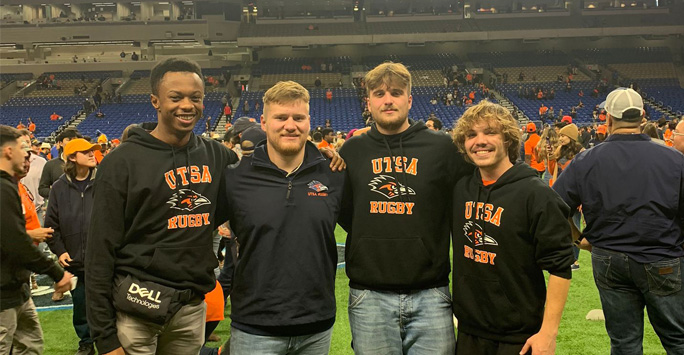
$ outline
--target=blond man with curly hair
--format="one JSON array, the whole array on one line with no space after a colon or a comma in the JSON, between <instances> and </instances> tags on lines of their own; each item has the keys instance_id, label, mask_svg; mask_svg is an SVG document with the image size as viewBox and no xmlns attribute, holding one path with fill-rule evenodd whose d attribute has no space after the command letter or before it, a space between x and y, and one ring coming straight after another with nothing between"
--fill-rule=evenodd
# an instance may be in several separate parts
<instances>
[{"instance_id":1,"label":"blond man with curly hair","mask_svg":"<svg viewBox=\"0 0 684 355\"><path fill-rule=\"evenodd\" d=\"M453 311L459 322L456 354L554 354L557 332L570 285L571 271L570 267L574 260L571 248L571 232L568 220L569 208L551 188L537 177L536 171L524 163L516 163L520 152L521 134L517 122L505 108L497 104L483 101L466 111L457 123L454 132L455 144L466 159L478 166L473 175L459 180L453 192L453 223L452 227L454 267L453 284ZM546 288L543 270L551 274Z\"/></svg>"}]
</instances>

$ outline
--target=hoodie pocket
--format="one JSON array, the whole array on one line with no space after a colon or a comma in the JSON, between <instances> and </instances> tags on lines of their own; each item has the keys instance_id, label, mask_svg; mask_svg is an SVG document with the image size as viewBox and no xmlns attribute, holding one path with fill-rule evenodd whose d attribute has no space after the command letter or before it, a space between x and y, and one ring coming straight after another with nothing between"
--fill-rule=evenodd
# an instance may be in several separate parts
<instances>
[{"instance_id":1,"label":"hoodie pocket","mask_svg":"<svg viewBox=\"0 0 684 355\"><path fill-rule=\"evenodd\" d=\"M78 233L72 233L68 235L63 235L62 238L66 250L72 260L70 263L71 267L83 267L84 263L84 245L81 234L77 232Z\"/></svg>"},{"instance_id":2,"label":"hoodie pocket","mask_svg":"<svg viewBox=\"0 0 684 355\"><path fill-rule=\"evenodd\" d=\"M512 304L499 281L493 280L484 280L480 278L469 276L460 276L455 286L456 291L453 298L455 314L459 321L471 327L485 331L490 331L501 334L513 331L518 331L523 328L523 324L520 313Z\"/></svg>"},{"instance_id":3,"label":"hoodie pocket","mask_svg":"<svg viewBox=\"0 0 684 355\"><path fill-rule=\"evenodd\" d=\"M433 279L436 272L433 268L432 259L426 249L423 242L420 238L392 238L362 237L355 241L347 261L347 266L350 278L355 282L371 285L404 286L409 286L419 284L423 281Z\"/></svg>"},{"instance_id":4,"label":"hoodie pocket","mask_svg":"<svg viewBox=\"0 0 684 355\"><path fill-rule=\"evenodd\" d=\"M168 280L174 282L186 282L190 281L196 283L206 279L209 275L213 275L213 269L219 265L215 254L213 254L211 245L203 246L175 248L156 248L150 264L146 269L149 273L158 277L163 277Z\"/></svg>"}]
</instances>

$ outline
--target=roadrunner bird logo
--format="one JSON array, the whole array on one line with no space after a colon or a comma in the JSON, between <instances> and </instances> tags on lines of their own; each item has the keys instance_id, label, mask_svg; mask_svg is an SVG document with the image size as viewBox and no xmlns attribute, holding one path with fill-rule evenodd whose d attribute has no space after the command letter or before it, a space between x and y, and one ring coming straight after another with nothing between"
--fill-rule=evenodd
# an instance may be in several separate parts
<instances>
[{"instance_id":1,"label":"roadrunner bird logo","mask_svg":"<svg viewBox=\"0 0 684 355\"><path fill-rule=\"evenodd\" d=\"M403 185L396 181L394 177L386 175L380 175L371 180L372 181L368 184L371 188L371 192L372 191L376 192L390 199L400 195L416 195L415 191L411 188Z\"/></svg>"},{"instance_id":2,"label":"roadrunner bird logo","mask_svg":"<svg viewBox=\"0 0 684 355\"><path fill-rule=\"evenodd\" d=\"M482 227L475 223L470 221L465 224L463 228L464 234L474 246L489 245L498 245L498 243L495 239L490 236L483 233Z\"/></svg>"},{"instance_id":3,"label":"roadrunner bird logo","mask_svg":"<svg viewBox=\"0 0 684 355\"><path fill-rule=\"evenodd\" d=\"M192 190L188 189L181 189L174 193L167 203L171 205L171 208L180 210L191 211L202 205L206 205L211 203L207 198L196 192Z\"/></svg>"}]
</instances>

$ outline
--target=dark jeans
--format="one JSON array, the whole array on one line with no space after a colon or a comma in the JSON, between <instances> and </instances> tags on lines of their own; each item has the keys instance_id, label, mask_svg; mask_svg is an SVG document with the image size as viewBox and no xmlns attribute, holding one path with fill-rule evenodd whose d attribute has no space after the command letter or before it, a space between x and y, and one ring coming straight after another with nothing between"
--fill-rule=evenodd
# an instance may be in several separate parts
<instances>
[{"instance_id":1,"label":"dark jeans","mask_svg":"<svg viewBox=\"0 0 684 355\"><path fill-rule=\"evenodd\" d=\"M87 313L85 289L85 278L84 274L75 273L74 275L78 277L77 286L71 291L73 304L73 317L72 319L74 328L77 335L80 340L78 345L91 344L95 341L91 337L86 315Z\"/></svg>"},{"instance_id":2,"label":"dark jeans","mask_svg":"<svg viewBox=\"0 0 684 355\"><path fill-rule=\"evenodd\" d=\"M598 288L606 321L605 326L611 341L611 354L618 355L643 354L644 308L645 307L652 325L668 355L684 354L684 291L682 291L682 262L684 258L664 259L655 263L641 264L631 259L625 254L594 247L592 253L592 262L595 281Z\"/></svg>"}]
</instances>

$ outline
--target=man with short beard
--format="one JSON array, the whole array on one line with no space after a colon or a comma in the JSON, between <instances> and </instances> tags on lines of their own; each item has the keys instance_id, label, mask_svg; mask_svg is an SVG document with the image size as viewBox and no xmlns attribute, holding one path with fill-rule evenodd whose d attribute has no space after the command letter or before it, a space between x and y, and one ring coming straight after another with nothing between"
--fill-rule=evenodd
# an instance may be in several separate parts
<instances>
[{"instance_id":1,"label":"man with short beard","mask_svg":"<svg viewBox=\"0 0 684 355\"><path fill-rule=\"evenodd\" d=\"M231 295L232 311L230 353L234 355L251 354L328 354L336 310L334 291L337 255L334 231L341 204L344 174L331 172L328 161L307 138L310 130L309 93L303 86L291 81L277 83L263 95L264 109L260 125L266 134L266 142L258 144L251 155L244 155L240 163L225 169L225 189L219 204L227 209L227 218L240 246Z\"/></svg>"},{"instance_id":2,"label":"man with short beard","mask_svg":"<svg viewBox=\"0 0 684 355\"><path fill-rule=\"evenodd\" d=\"M340 152L347 165L347 179L342 216L339 223L348 233L345 251L346 270L350 280L349 305L348 309L355 354L453 354L455 343L450 292L448 288L450 268L449 252L450 240L450 193L457 179L473 170L471 166L465 163L449 136L428 129L423 122L409 119L408 114L412 104L411 87L411 75L403 64L389 62L381 64L366 75L365 80L369 100L367 104L375 122L367 134L355 135L344 144Z\"/></svg>"}]
</instances>

